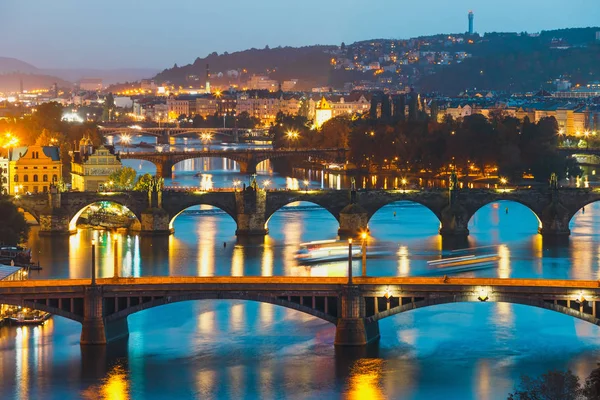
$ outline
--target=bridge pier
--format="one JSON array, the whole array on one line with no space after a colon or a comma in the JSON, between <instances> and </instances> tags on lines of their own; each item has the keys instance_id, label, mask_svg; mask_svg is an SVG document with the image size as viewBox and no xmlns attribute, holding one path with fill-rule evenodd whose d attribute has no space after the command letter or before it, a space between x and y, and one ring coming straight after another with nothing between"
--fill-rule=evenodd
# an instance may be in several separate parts
<instances>
[{"instance_id":1,"label":"bridge pier","mask_svg":"<svg viewBox=\"0 0 600 400\"><path fill-rule=\"evenodd\" d=\"M340 213L340 226L338 230L338 235L343 238L350 237L356 237L368 230L368 223L369 217L367 211L358 204L348 204Z\"/></svg>"},{"instance_id":2,"label":"bridge pier","mask_svg":"<svg viewBox=\"0 0 600 400\"><path fill-rule=\"evenodd\" d=\"M336 327L336 331L334 344L337 346L363 346L380 338L379 327L377 321L369 323L365 319L365 303L359 286L353 286L347 285L342 288L340 299L340 306L341 310Z\"/></svg>"},{"instance_id":3,"label":"bridge pier","mask_svg":"<svg viewBox=\"0 0 600 400\"><path fill-rule=\"evenodd\" d=\"M168 178L172 177L172 171L174 164L171 162L167 161L163 161L159 163L155 163L156 167L156 175L161 177L164 178Z\"/></svg>"},{"instance_id":4,"label":"bridge pier","mask_svg":"<svg viewBox=\"0 0 600 400\"><path fill-rule=\"evenodd\" d=\"M82 324L82 328L80 340L80 345L105 345L107 342L103 314L103 305L102 288L98 286L90 286L85 288L84 297L84 319Z\"/></svg>"},{"instance_id":5,"label":"bridge pier","mask_svg":"<svg viewBox=\"0 0 600 400\"><path fill-rule=\"evenodd\" d=\"M170 136L168 130L164 130L158 137L157 135L157 144L162 145L169 145Z\"/></svg>"},{"instance_id":6,"label":"bridge pier","mask_svg":"<svg viewBox=\"0 0 600 400\"><path fill-rule=\"evenodd\" d=\"M537 231L545 237L567 237L570 235L569 222L571 218L569 211L561 204L557 202L553 202L543 211L540 217L540 226Z\"/></svg>"},{"instance_id":7,"label":"bridge pier","mask_svg":"<svg viewBox=\"0 0 600 400\"><path fill-rule=\"evenodd\" d=\"M265 217L267 192L261 189L247 188L246 190L235 193L237 217L237 225L236 236L250 236L265 235L269 232L266 227L266 221Z\"/></svg>"},{"instance_id":8,"label":"bridge pier","mask_svg":"<svg viewBox=\"0 0 600 400\"><path fill-rule=\"evenodd\" d=\"M150 208L141 213L141 225L140 234L144 236L163 236L172 234L174 231L170 226L170 218L167 212L161 208Z\"/></svg>"},{"instance_id":9,"label":"bridge pier","mask_svg":"<svg viewBox=\"0 0 600 400\"><path fill-rule=\"evenodd\" d=\"M248 174L248 175L257 173L256 172L258 163L257 163L253 161L237 161L238 164L240 168L240 173L244 174Z\"/></svg>"},{"instance_id":10,"label":"bridge pier","mask_svg":"<svg viewBox=\"0 0 600 400\"><path fill-rule=\"evenodd\" d=\"M470 219L466 210L457 205L450 205L443 209L441 213L439 233L443 238L461 239L465 239L469 236L468 221Z\"/></svg>"},{"instance_id":11,"label":"bridge pier","mask_svg":"<svg viewBox=\"0 0 600 400\"><path fill-rule=\"evenodd\" d=\"M40 214L40 226L39 235L43 236L62 235L69 235L77 232L75 231L70 231L70 216L65 212L59 209L54 209L49 212L44 213Z\"/></svg>"}]
</instances>

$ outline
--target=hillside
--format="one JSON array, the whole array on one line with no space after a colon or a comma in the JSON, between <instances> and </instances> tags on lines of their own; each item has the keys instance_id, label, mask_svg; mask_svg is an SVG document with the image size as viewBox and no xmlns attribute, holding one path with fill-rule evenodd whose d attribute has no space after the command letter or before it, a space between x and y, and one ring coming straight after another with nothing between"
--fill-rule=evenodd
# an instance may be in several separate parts
<instances>
[{"instance_id":1,"label":"hillside","mask_svg":"<svg viewBox=\"0 0 600 400\"><path fill-rule=\"evenodd\" d=\"M32 65L22 61L14 58L4 57L0 57L0 74L17 72L24 73L36 73L40 71Z\"/></svg>"},{"instance_id":2,"label":"hillside","mask_svg":"<svg viewBox=\"0 0 600 400\"><path fill-rule=\"evenodd\" d=\"M405 40L377 39L356 42L343 48L336 46L311 46L299 48L286 47L257 49L221 54L213 53L204 58L197 58L193 64L164 70L154 78L159 82L170 82L176 85L197 87L205 83L206 64L210 64L211 82L221 85L245 83L252 74L265 74L278 81L296 78L300 80L298 90L309 90L313 87L329 85L340 89L347 83L371 82L376 86L383 82L390 89L400 89L408 85L414 86L421 91L434 91L452 96L467 89L514 91L533 91L541 88L552 89L552 81L560 77L582 84L600 79L600 42L595 42L595 35L600 28L574 28L544 31L538 34L507 32L491 32L484 35L442 34ZM376 71L369 66L381 64L382 71ZM467 55L457 58L458 53ZM337 66L332 67L332 58ZM394 65L392 59L399 61Z\"/></svg>"},{"instance_id":3,"label":"hillside","mask_svg":"<svg viewBox=\"0 0 600 400\"><path fill-rule=\"evenodd\" d=\"M299 48L285 47L258 49L253 49L232 53L224 53L220 55L215 52L204 58L197 58L194 63L179 67L176 65L172 68L164 70L154 78L160 82L169 81L178 85L185 85L197 83L204 83L206 74L206 64L210 65L211 75L211 81L225 83L243 82L253 74L268 74L272 79L281 80L296 78L300 80L301 88L308 89L317 85L326 85L329 79L331 51L336 49L336 46L308 46ZM240 76L227 78L226 72L232 70L240 70ZM218 72L224 73L222 79L217 76Z\"/></svg>"},{"instance_id":4,"label":"hillside","mask_svg":"<svg viewBox=\"0 0 600 400\"><path fill-rule=\"evenodd\" d=\"M5 74L0 74L0 92L16 92L20 90L20 83L22 79L24 90L44 89L49 88L55 83L61 88L73 88L73 83L61 79L54 76L35 74L11 73L7 73Z\"/></svg>"}]
</instances>

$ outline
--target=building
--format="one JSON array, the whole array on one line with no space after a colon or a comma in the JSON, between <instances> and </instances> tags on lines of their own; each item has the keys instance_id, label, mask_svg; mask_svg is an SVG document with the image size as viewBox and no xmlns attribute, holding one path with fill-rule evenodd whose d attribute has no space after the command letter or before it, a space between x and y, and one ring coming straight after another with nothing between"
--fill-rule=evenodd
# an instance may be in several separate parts
<instances>
[{"instance_id":1,"label":"building","mask_svg":"<svg viewBox=\"0 0 600 400\"><path fill-rule=\"evenodd\" d=\"M168 110L168 116L169 120L173 120L177 119L180 115L184 115L189 116L190 114L190 103L189 99L185 99L172 97L169 97L166 102Z\"/></svg>"},{"instance_id":2,"label":"building","mask_svg":"<svg viewBox=\"0 0 600 400\"><path fill-rule=\"evenodd\" d=\"M285 114L296 115L300 107L300 100L297 96L289 95L282 93L271 93L263 91L254 93L244 92L239 94L237 100L237 116L246 111L252 117L260 119L263 124L268 125L275 122L276 117L279 112Z\"/></svg>"},{"instance_id":3,"label":"building","mask_svg":"<svg viewBox=\"0 0 600 400\"><path fill-rule=\"evenodd\" d=\"M268 90L272 92L277 91L279 87L278 82L274 80L270 79L266 76L262 75L253 75L248 82L248 89L255 90Z\"/></svg>"},{"instance_id":4,"label":"building","mask_svg":"<svg viewBox=\"0 0 600 400\"><path fill-rule=\"evenodd\" d=\"M296 87L298 83L298 79L289 79L291 80L286 80L282 82L281 90L284 92L288 92L293 91Z\"/></svg>"},{"instance_id":5,"label":"building","mask_svg":"<svg viewBox=\"0 0 600 400\"><path fill-rule=\"evenodd\" d=\"M103 87L103 83L102 79L96 78L84 78L79 81L79 86L81 90L90 91L101 91Z\"/></svg>"},{"instance_id":6,"label":"building","mask_svg":"<svg viewBox=\"0 0 600 400\"><path fill-rule=\"evenodd\" d=\"M9 192L8 186L10 178L9 173L9 167L8 158L6 157L0 157L0 194L8 194L8 190Z\"/></svg>"},{"instance_id":7,"label":"building","mask_svg":"<svg viewBox=\"0 0 600 400\"><path fill-rule=\"evenodd\" d=\"M333 117L333 110L329 102L323 96L315 108L315 116L314 123L316 128L320 128L324 123Z\"/></svg>"},{"instance_id":8,"label":"building","mask_svg":"<svg viewBox=\"0 0 600 400\"><path fill-rule=\"evenodd\" d=\"M79 150L72 153L71 173L72 181L72 189L79 191L97 191L102 190L104 185L109 181L109 176L123 166L118 156L114 154L113 148L104 146L94 148L89 138L81 138L79 146Z\"/></svg>"},{"instance_id":9,"label":"building","mask_svg":"<svg viewBox=\"0 0 600 400\"><path fill-rule=\"evenodd\" d=\"M48 192L51 184L56 184L62 177L62 167L59 147L51 146L30 146L28 147L19 147L9 149L9 193L13 195L15 194L31 192L31 193Z\"/></svg>"}]
</instances>

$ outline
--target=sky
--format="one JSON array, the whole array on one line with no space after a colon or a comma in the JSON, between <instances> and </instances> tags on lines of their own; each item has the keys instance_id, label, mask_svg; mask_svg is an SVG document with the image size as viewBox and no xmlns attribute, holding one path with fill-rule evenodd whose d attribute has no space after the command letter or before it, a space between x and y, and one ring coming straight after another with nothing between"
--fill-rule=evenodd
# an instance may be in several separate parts
<instances>
[{"instance_id":1,"label":"sky","mask_svg":"<svg viewBox=\"0 0 600 400\"><path fill-rule=\"evenodd\" d=\"M399 39L438 33L461 33L467 31L467 12L472 9L475 14L475 30L480 33L496 31L536 32L543 30L572 27L600 26L600 0L360 0L103 0L0 0L0 56L19 58L40 68L166 68L174 64L185 65L212 52L236 51L254 47L299 46L315 44L337 44L377 38Z\"/></svg>"}]
</instances>

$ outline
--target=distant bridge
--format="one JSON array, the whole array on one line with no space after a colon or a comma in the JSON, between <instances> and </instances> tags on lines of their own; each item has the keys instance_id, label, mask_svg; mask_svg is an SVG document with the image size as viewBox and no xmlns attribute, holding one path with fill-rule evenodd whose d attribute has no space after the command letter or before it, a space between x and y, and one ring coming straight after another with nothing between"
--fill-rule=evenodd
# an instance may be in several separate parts
<instances>
[{"instance_id":1,"label":"distant bridge","mask_svg":"<svg viewBox=\"0 0 600 400\"><path fill-rule=\"evenodd\" d=\"M342 148L312 149L301 148L299 149L246 149L212 150L208 149L204 150L184 151L154 152L120 152L120 159L127 159L144 160L154 163L157 170L156 175L163 177L171 177L173 166L179 162L190 159L209 157L212 158L226 158L237 162L240 168L241 173L251 174L256 172L256 168L259 163L268 160L291 157L299 157L306 158L313 157L326 160L333 162L344 162L347 149Z\"/></svg>"},{"instance_id":2,"label":"distant bridge","mask_svg":"<svg viewBox=\"0 0 600 400\"><path fill-rule=\"evenodd\" d=\"M575 214L587 205L600 200L600 190L567 188L554 190L548 189L521 189L517 190L489 189L464 189L451 192L447 190L373 190L351 193L346 190L233 190L205 191L167 190L149 195L145 192L74 192L28 195L12 198L15 204L32 215L40 224L40 234L53 235L75 232L77 219L86 208L97 202L108 201L123 205L133 212L138 219L137 227L143 235L160 235L173 233L173 222L180 213L193 206L208 205L224 210L236 223L238 236L268 234L268 221L275 212L291 203L303 201L319 205L329 212L339 223L339 234L352 236L369 229L369 221L374 214L383 207L394 202L405 201L421 204L432 212L439 221L439 231L442 237L466 238L469 233L468 227L469 221L478 210L488 204L504 200L517 202L529 208L538 220L538 231L544 236L553 237L570 235L569 223Z\"/></svg>"},{"instance_id":3,"label":"distant bridge","mask_svg":"<svg viewBox=\"0 0 600 400\"><path fill-rule=\"evenodd\" d=\"M379 338L378 320L418 308L458 302L502 302L518 304L552 310L599 326L600 285L598 281L436 277L432 278L366 277L347 278L313 277L159 277L119 278L100 278L94 286L89 279L0 281L0 304L19 306L44 311L82 323L81 344L105 344L110 340L129 335L127 317L134 313L162 305L192 300L223 299L248 300L277 305L306 313L336 325L335 344L345 346L363 345Z\"/></svg>"},{"instance_id":4,"label":"distant bridge","mask_svg":"<svg viewBox=\"0 0 600 400\"><path fill-rule=\"evenodd\" d=\"M188 136L193 136L198 137L204 133L229 136L236 142L242 137L257 137L259 138L268 136L268 128L254 128L250 129L242 128L198 128L184 127L180 128L174 127L156 127L150 128L134 125L127 127L121 127L99 126L99 133L105 136L136 135L156 136L158 144L169 144L169 138L173 137Z\"/></svg>"}]
</instances>

